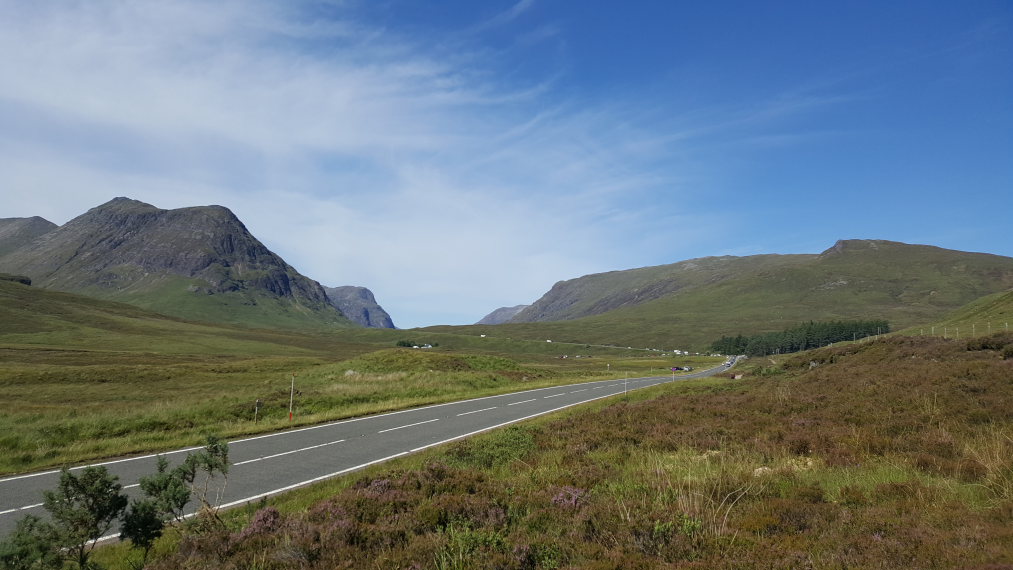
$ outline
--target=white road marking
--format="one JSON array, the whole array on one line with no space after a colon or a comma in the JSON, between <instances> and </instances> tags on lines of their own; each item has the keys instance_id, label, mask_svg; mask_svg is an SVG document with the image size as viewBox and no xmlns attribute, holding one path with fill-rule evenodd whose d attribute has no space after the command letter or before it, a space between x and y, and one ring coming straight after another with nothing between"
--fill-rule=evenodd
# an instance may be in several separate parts
<instances>
[{"instance_id":1,"label":"white road marking","mask_svg":"<svg viewBox=\"0 0 1013 570\"><path fill-rule=\"evenodd\" d=\"M38 507L43 506L43 503L35 504L17 508L7 510L3 511L0 511L0 515L10 514L11 513L30 509Z\"/></svg>"},{"instance_id":2,"label":"white road marking","mask_svg":"<svg viewBox=\"0 0 1013 570\"><path fill-rule=\"evenodd\" d=\"M439 418L429 420L410 424L393 428L391 428L379 431L376 433L383 433L387 432L406 428L424 424L439 421Z\"/></svg>"},{"instance_id":3,"label":"white road marking","mask_svg":"<svg viewBox=\"0 0 1013 570\"><path fill-rule=\"evenodd\" d=\"M492 407L486 408L484 409L466 412L458 414L457 415L458 417L471 414L478 413L495 409L497 409L497 405Z\"/></svg>"},{"instance_id":4,"label":"white road marking","mask_svg":"<svg viewBox=\"0 0 1013 570\"><path fill-rule=\"evenodd\" d=\"M258 498L276 494L349 472L438 445L534 417L576 405L609 396L600 396L591 399L517 419L438 442L426 445L409 451L396 454L337 472L292 485L245 499L237 500L220 507L224 508L234 506ZM392 412L375 416L368 416L280 432L262 435L239 440L235 440L229 443L237 443L322 428L337 425L392 415L474 401L519 394L535 392L554 388L548 387L509 394L505 394L476 398L464 401L452 402ZM93 464L92 465L107 465L136 460L202 449L202 447L192 447L183 449ZM341 440L319 445L234 464L238 465L252 462L342 442L346 440ZM51 470L0 479L0 483L25 478L40 476L60 472L57 470ZM438 421L439 418L383 430L376 433L383 433ZM0 515L43 506L43 502L18 508L0 511ZM622 382L617 384L597 386L592 389L621 386ZM119 536L110 535L101 538L94 542L100 542ZM508 404L512 405L526 403L537 400L532 399ZM89 465L84 465L71 468L72 470L83 469ZM550 398L566 394L561 393L543 397ZM636 379L632 381L647 381L648 379ZM140 486L136 484L124 488ZM698 373L691 376L696 377Z\"/></svg>"},{"instance_id":5,"label":"white road marking","mask_svg":"<svg viewBox=\"0 0 1013 570\"><path fill-rule=\"evenodd\" d=\"M588 390L586 389L583 389L579 390L575 390L570 392L571 394L574 393L582 392Z\"/></svg>"},{"instance_id":6,"label":"white road marking","mask_svg":"<svg viewBox=\"0 0 1013 570\"><path fill-rule=\"evenodd\" d=\"M256 462L295 453L319 448L347 441L343 439L330 442L288 451L275 454L254 459L244 461L232 464L235 466Z\"/></svg>"},{"instance_id":7,"label":"white road marking","mask_svg":"<svg viewBox=\"0 0 1013 570\"><path fill-rule=\"evenodd\" d=\"M558 393L560 394L556 394L543 397L543 399L546 399L559 396L565 395L565 393Z\"/></svg>"},{"instance_id":8,"label":"white road marking","mask_svg":"<svg viewBox=\"0 0 1013 570\"><path fill-rule=\"evenodd\" d=\"M561 410L574 406L613 396L613 393L565 405L556 408L508 421L412 449L341 470L330 474L324 475L277 489L227 503L220 506L221 509L225 509L275 495L364 468L370 466L436 446L469 437L473 435ZM93 542L102 542L119 537L118 533L100 538ZM509 405L531 402L536 399L517 402ZM185 518L191 518L195 513L185 515ZM527 391L533 392L541 389Z\"/></svg>"}]
</instances>

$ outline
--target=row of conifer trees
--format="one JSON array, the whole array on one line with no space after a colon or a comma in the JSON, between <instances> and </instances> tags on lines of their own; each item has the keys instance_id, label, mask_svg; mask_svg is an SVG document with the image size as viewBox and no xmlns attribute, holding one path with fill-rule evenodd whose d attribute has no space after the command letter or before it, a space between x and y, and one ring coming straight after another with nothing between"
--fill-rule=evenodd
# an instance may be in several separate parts
<instances>
[{"instance_id":1,"label":"row of conifer trees","mask_svg":"<svg viewBox=\"0 0 1013 570\"><path fill-rule=\"evenodd\" d=\"M853 321L833 321L819 322L811 321L780 332L770 332L747 336L740 334L734 337L724 336L712 344L712 351L723 354L744 354L750 356L760 356L796 352L824 346L836 342L860 339L889 332L889 323L884 320L855 320Z\"/></svg>"}]
</instances>

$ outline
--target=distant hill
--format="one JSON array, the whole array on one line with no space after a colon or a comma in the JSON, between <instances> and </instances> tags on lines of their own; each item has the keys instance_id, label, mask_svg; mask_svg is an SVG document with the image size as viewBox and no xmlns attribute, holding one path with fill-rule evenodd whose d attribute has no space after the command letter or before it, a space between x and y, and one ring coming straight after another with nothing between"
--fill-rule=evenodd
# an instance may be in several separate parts
<instances>
[{"instance_id":1,"label":"distant hill","mask_svg":"<svg viewBox=\"0 0 1013 570\"><path fill-rule=\"evenodd\" d=\"M390 316L376 301L373 293L365 287L351 286L343 286L339 287L323 287L331 303L349 319L365 327L378 328L395 328Z\"/></svg>"},{"instance_id":2,"label":"distant hill","mask_svg":"<svg viewBox=\"0 0 1013 570\"><path fill-rule=\"evenodd\" d=\"M492 312L481 319L475 324L484 325L493 325L507 323L523 310L529 307L529 305L518 305L511 307L502 307Z\"/></svg>"},{"instance_id":3,"label":"distant hill","mask_svg":"<svg viewBox=\"0 0 1013 570\"><path fill-rule=\"evenodd\" d=\"M0 219L0 258L28 244L48 232L57 229L57 225L38 216L27 218L10 218Z\"/></svg>"},{"instance_id":4,"label":"distant hill","mask_svg":"<svg viewBox=\"0 0 1013 570\"><path fill-rule=\"evenodd\" d=\"M732 256L695 259L668 265L597 274L557 283L550 291L494 334L510 337L665 348L694 348L701 350L721 336L783 330L806 320L887 319L895 330L919 323L931 322L975 299L1013 288L1013 258L880 240L842 240L820 254ZM468 328L456 327L456 332L467 332ZM442 326L433 330L452 330Z\"/></svg>"},{"instance_id":5,"label":"distant hill","mask_svg":"<svg viewBox=\"0 0 1013 570\"><path fill-rule=\"evenodd\" d=\"M303 276L259 242L233 213L221 205L165 210L128 198L117 198L83 214L64 225L46 232L0 256L0 272L30 276L34 286L129 303L168 315L197 320L283 328L353 326L329 301L320 284Z\"/></svg>"}]
</instances>

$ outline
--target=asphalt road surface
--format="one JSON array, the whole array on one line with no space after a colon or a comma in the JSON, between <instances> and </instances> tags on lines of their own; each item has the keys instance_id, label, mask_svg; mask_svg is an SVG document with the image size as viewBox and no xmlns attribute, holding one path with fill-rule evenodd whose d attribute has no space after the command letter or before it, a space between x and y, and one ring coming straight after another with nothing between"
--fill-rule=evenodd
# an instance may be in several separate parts
<instances>
[{"instance_id":1,"label":"asphalt road surface","mask_svg":"<svg viewBox=\"0 0 1013 570\"><path fill-rule=\"evenodd\" d=\"M669 375L593 382L545 388L410 409L229 441L230 468L227 487L222 501L224 508L247 503L461 438L584 403L638 389L673 381L673 376ZM59 469L0 479L0 537L6 536L26 514L47 515L42 507L43 491L57 489ZM129 496L141 496L138 479L156 472L157 454L99 462L117 477ZM677 376L676 381L719 374L735 365L728 365ZM196 447L162 453L174 466ZM71 467L76 472L87 466Z\"/></svg>"}]
</instances>

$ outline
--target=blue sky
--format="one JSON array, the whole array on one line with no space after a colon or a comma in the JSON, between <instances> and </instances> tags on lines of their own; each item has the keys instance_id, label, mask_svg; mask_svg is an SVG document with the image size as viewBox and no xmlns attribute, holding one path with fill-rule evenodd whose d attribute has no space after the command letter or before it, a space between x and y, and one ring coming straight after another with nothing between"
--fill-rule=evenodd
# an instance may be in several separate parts
<instances>
[{"instance_id":1,"label":"blue sky","mask_svg":"<svg viewBox=\"0 0 1013 570\"><path fill-rule=\"evenodd\" d=\"M327 285L369 286L400 327L472 323L497 307L533 302L555 282L589 273L669 263L700 256L820 252L841 238L876 238L1013 256L1008 224L1013 205L1013 4L1007 1L785 2L348 1L278 2L263 0L145 2L0 0L0 218L39 215L59 224L116 196L128 196L165 208L219 203L232 209L258 238L302 273Z\"/></svg>"}]
</instances>

